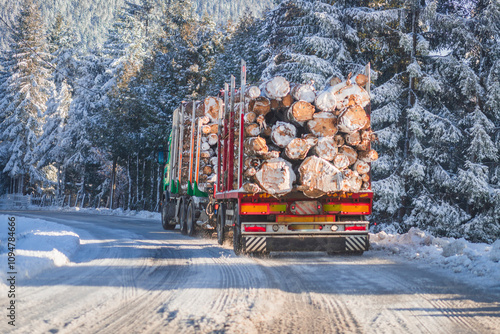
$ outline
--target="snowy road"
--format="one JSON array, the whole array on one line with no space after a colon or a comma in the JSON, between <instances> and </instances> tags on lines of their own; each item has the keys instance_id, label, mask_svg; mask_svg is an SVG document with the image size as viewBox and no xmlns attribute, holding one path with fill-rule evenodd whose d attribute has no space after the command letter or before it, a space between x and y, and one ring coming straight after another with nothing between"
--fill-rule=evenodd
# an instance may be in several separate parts
<instances>
[{"instance_id":1,"label":"snowy road","mask_svg":"<svg viewBox=\"0 0 500 334\"><path fill-rule=\"evenodd\" d=\"M18 310L16 332L27 333L385 333L498 333L500 329L500 294L498 290L488 291L461 282L452 274L435 267L427 267L376 252L368 252L360 257L340 256L330 257L323 253L275 254L265 258L236 257L229 246L220 247L214 239L192 238L181 235L178 231L164 231L157 221L136 218L69 213L32 212L14 214L32 217L38 217L72 227L80 235L81 243L77 253L72 256L70 264L45 271L33 278L18 283ZM10 330L2 319L0 331Z\"/></svg>"}]
</instances>

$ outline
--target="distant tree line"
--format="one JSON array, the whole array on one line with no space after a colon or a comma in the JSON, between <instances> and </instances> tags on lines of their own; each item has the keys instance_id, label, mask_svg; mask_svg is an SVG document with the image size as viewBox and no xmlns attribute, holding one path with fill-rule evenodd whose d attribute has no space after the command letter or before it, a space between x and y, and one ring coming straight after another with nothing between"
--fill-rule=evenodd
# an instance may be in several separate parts
<instances>
[{"instance_id":1,"label":"distant tree line","mask_svg":"<svg viewBox=\"0 0 500 334\"><path fill-rule=\"evenodd\" d=\"M375 202L372 220L401 233L414 226L442 235L491 242L500 237L500 3L495 0L342 0L281 0L261 18L252 17L250 9L239 21L217 26L208 15L196 17L191 0L140 0L126 3L118 12L104 44L98 50L86 51L76 42L74 31L59 14L48 28L44 26L36 0L25 0L12 29L10 48L0 54L0 158L3 192L13 192L81 196L85 194L100 199L103 206L155 210L159 199L158 186L162 171L155 159L157 149L167 141L173 110L183 101L217 93L231 75L238 75L240 58L247 60L248 81L256 83L280 74L293 82L314 81L317 90L323 89L329 77L336 76L345 79L350 72L360 73L369 62L372 70L372 125L380 140L375 146L381 157L373 166Z\"/></svg>"}]
</instances>

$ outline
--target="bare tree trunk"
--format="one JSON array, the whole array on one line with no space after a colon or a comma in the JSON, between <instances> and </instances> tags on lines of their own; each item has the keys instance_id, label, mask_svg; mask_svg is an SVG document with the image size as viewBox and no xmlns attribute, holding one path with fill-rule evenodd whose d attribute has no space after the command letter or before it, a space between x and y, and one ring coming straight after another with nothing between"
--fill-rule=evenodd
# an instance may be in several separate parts
<instances>
[{"instance_id":1,"label":"bare tree trunk","mask_svg":"<svg viewBox=\"0 0 500 334\"><path fill-rule=\"evenodd\" d=\"M142 173L142 182L141 197L141 201L143 201L144 200L145 180L146 161L144 158L143 162Z\"/></svg>"},{"instance_id":2,"label":"bare tree trunk","mask_svg":"<svg viewBox=\"0 0 500 334\"><path fill-rule=\"evenodd\" d=\"M135 199L136 197L136 202L140 201L139 200L139 153L137 153L136 168L136 194Z\"/></svg>"},{"instance_id":3,"label":"bare tree trunk","mask_svg":"<svg viewBox=\"0 0 500 334\"><path fill-rule=\"evenodd\" d=\"M162 166L159 166L158 172L157 175L157 180L156 182L157 188L156 205L157 203L157 206L160 201L161 186L162 174Z\"/></svg>"},{"instance_id":4,"label":"bare tree trunk","mask_svg":"<svg viewBox=\"0 0 500 334\"><path fill-rule=\"evenodd\" d=\"M127 160L127 169L128 187L128 200L127 209L131 210L130 209L132 192L132 181L130 173L130 157L128 157Z\"/></svg>"},{"instance_id":5,"label":"bare tree trunk","mask_svg":"<svg viewBox=\"0 0 500 334\"><path fill-rule=\"evenodd\" d=\"M116 177L116 173L117 157L114 157L113 160L112 172L111 181L110 203L109 208L112 209L113 209L113 203L116 185L115 183Z\"/></svg>"},{"instance_id":6,"label":"bare tree trunk","mask_svg":"<svg viewBox=\"0 0 500 334\"><path fill-rule=\"evenodd\" d=\"M153 208L154 190L155 191L154 183L156 174L156 168L154 168L154 164L152 162L151 165L151 169L150 167L151 173L150 177L151 185L151 195L150 199L151 203L151 207Z\"/></svg>"},{"instance_id":7,"label":"bare tree trunk","mask_svg":"<svg viewBox=\"0 0 500 334\"><path fill-rule=\"evenodd\" d=\"M25 180L25 176L24 173L21 177L21 181L19 185L19 193L22 194L23 194L23 188Z\"/></svg>"}]
</instances>

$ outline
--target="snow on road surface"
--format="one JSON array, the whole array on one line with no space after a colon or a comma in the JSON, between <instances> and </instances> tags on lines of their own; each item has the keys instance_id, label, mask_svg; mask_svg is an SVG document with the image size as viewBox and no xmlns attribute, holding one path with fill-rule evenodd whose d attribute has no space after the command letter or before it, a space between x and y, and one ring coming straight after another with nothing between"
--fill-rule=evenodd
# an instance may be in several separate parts
<instances>
[{"instance_id":1,"label":"snow on road surface","mask_svg":"<svg viewBox=\"0 0 500 334\"><path fill-rule=\"evenodd\" d=\"M17 249L16 265L22 269L18 275L16 303L18 307L15 330L4 320L0 322L0 332L27 333L497 333L500 328L500 242L490 245L469 243L464 240L435 238L415 229L404 235L391 235L383 232L371 236L373 250L360 257L348 256L328 256L324 253L274 253L264 258L235 256L229 244L220 247L214 239L185 237L177 231L163 231L158 219L98 215L64 212L11 212L16 217ZM5 240L7 216L0 216L0 266L6 266ZM1 284L3 306L7 301L5 279L3 275Z\"/></svg>"}]
</instances>

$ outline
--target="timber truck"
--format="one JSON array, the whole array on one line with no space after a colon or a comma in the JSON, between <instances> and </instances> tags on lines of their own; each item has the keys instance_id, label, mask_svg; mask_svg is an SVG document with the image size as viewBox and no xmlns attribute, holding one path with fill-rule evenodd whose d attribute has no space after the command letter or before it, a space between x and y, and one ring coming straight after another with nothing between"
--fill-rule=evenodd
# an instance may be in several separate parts
<instances>
[{"instance_id":1,"label":"timber truck","mask_svg":"<svg viewBox=\"0 0 500 334\"><path fill-rule=\"evenodd\" d=\"M214 157L210 160L210 155L214 155L214 150L209 145L216 146L218 140L211 138L211 132L217 132L217 127L206 125L211 121L209 117L200 116L200 111L204 115L204 102L210 103L211 111L214 109L222 107L217 100L214 106L212 98L202 102L198 101L184 102L173 112L172 128L169 138L168 148L165 161L164 152L160 152L159 162L165 164L162 182L161 211L161 220L163 228L167 230L172 230L179 224L181 233L193 236L196 229L215 230L215 224L213 190L214 177L210 163L215 164ZM208 129L204 134L203 129ZM212 174L211 178L206 174Z\"/></svg>"},{"instance_id":2,"label":"timber truck","mask_svg":"<svg viewBox=\"0 0 500 334\"><path fill-rule=\"evenodd\" d=\"M330 79L330 86L322 92L315 92L312 83L287 88L288 82L280 77L262 84L259 88L246 86L246 63L242 61L241 84L238 90L232 75L230 88L225 83L223 104L219 105L216 121L218 125L217 132L216 163L213 171L215 178L202 191L198 188L199 154L194 144L190 147L188 172L183 174L181 152L187 153L182 144L185 121L185 107L181 107L175 112L163 185L162 223L164 228L171 229L178 223L182 233L193 234L196 227L215 230L220 245L231 234L235 254L263 254L275 251L325 251L329 254L342 253L361 254L369 248L367 215L372 213L373 194L371 187L370 162L376 159L370 143L374 135L370 127L370 77L368 64L364 75L357 75L354 84L349 78L344 82L336 78ZM193 103L190 123L193 130L196 125ZM193 136L191 143L197 143Z\"/></svg>"}]
</instances>

